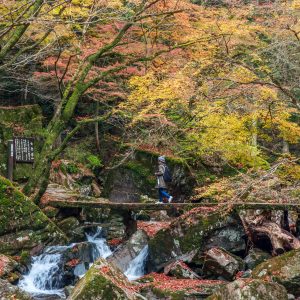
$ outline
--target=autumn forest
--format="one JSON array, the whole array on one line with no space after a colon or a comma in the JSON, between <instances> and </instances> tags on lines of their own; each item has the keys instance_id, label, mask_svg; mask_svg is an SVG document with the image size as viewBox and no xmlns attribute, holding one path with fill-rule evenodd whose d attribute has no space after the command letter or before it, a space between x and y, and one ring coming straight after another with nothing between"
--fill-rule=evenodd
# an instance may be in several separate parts
<instances>
[{"instance_id":1,"label":"autumn forest","mask_svg":"<svg viewBox=\"0 0 300 300\"><path fill-rule=\"evenodd\" d=\"M199 299L222 300L237 300L300 299L300 10L299 0L0 0L0 299L33 300L82 300L141 299L192 300Z\"/></svg>"}]
</instances>

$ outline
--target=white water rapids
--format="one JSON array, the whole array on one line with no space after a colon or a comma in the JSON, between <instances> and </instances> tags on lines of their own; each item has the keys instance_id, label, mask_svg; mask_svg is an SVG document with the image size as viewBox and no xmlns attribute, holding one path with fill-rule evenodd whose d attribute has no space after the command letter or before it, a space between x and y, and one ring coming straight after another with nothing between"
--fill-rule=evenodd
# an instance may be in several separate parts
<instances>
[{"instance_id":1,"label":"white water rapids","mask_svg":"<svg viewBox=\"0 0 300 300\"><path fill-rule=\"evenodd\" d=\"M141 251L130 263L128 268L125 273L124 273L127 278L131 281L131 280L135 280L145 275L145 263L147 259L148 255L148 245L146 245Z\"/></svg>"},{"instance_id":2,"label":"white water rapids","mask_svg":"<svg viewBox=\"0 0 300 300\"><path fill-rule=\"evenodd\" d=\"M22 278L19 283L19 287L31 294L38 299L44 298L44 296L52 296L56 295L59 298L65 298L63 282L63 261L62 257L65 250L74 247L75 243L68 246L57 246L49 247L39 256L32 257L32 264L29 273ZM96 261L99 257L106 258L112 254L112 252L107 244L106 239L102 237L102 230L99 226L94 234L86 234L87 241L93 245L91 254L92 258L92 261ZM145 273L145 265L148 255L148 244L141 251L130 263L128 268L124 274L130 280L134 280L144 275ZM79 277L84 276L86 269L83 264L78 264L74 270L74 274Z\"/></svg>"},{"instance_id":3,"label":"white water rapids","mask_svg":"<svg viewBox=\"0 0 300 300\"><path fill-rule=\"evenodd\" d=\"M63 268L61 260L63 251L75 245L74 243L69 246L56 246L47 248L41 255L32 257L32 264L29 273L23 277L23 278L19 283L19 287L31 294L36 295L56 295L63 299L65 295L63 291L62 282L62 278L63 274L62 269ZM86 234L88 242L94 245L93 250L92 257L94 261L100 257L106 258L112 253L104 238L102 238L102 229L98 227L95 234ZM85 269L77 271L80 278L86 271Z\"/></svg>"}]
</instances>

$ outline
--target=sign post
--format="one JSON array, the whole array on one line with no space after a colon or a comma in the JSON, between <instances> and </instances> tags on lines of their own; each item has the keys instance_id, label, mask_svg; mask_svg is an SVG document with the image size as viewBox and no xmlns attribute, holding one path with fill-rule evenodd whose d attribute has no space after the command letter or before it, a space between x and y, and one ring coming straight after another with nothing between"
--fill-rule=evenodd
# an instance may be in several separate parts
<instances>
[{"instance_id":1,"label":"sign post","mask_svg":"<svg viewBox=\"0 0 300 300\"><path fill-rule=\"evenodd\" d=\"M8 143L8 153L7 170L7 178L11 181L13 181L13 177L14 161L14 145L13 140L9 140Z\"/></svg>"},{"instance_id":2,"label":"sign post","mask_svg":"<svg viewBox=\"0 0 300 300\"><path fill-rule=\"evenodd\" d=\"M18 137L14 137L13 140L9 140L8 143L8 152L7 173L7 178L11 181L13 181L13 172L15 163L30 163L30 164L34 163L34 138Z\"/></svg>"}]
</instances>

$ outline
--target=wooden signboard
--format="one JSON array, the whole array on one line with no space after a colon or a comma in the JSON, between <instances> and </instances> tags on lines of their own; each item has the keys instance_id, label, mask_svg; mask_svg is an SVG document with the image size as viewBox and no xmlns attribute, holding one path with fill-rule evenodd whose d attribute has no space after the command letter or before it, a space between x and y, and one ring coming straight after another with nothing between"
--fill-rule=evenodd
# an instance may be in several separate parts
<instances>
[{"instance_id":1,"label":"wooden signboard","mask_svg":"<svg viewBox=\"0 0 300 300\"><path fill-rule=\"evenodd\" d=\"M34 163L34 140L33 138L19 137L14 137L13 141L14 147L14 154L15 162L26 163Z\"/></svg>"}]
</instances>

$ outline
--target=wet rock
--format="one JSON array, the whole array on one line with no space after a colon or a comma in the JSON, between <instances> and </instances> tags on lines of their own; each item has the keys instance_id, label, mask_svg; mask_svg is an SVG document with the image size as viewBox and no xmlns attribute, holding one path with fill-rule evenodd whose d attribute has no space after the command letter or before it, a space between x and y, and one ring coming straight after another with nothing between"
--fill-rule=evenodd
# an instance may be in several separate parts
<instances>
[{"instance_id":1,"label":"wet rock","mask_svg":"<svg viewBox=\"0 0 300 300\"><path fill-rule=\"evenodd\" d=\"M89 265L93 262L93 258L92 254L93 252L93 245L88 242L83 242L77 244L72 247L68 247L64 250L62 254L61 261L62 267L64 271L64 282L70 284L74 284L77 278L81 276L89 269Z\"/></svg>"},{"instance_id":2,"label":"wet rock","mask_svg":"<svg viewBox=\"0 0 300 300\"><path fill-rule=\"evenodd\" d=\"M203 273L206 276L212 276L217 277L221 276L223 278L228 280L232 280L237 272L244 269L244 263L242 259L236 256L231 254L223 249L219 248L213 248L205 252L204 256Z\"/></svg>"},{"instance_id":3,"label":"wet rock","mask_svg":"<svg viewBox=\"0 0 300 300\"><path fill-rule=\"evenodd\" d=\"M252 278L263 279L270 279L283 285L287 290L287 291L296 296L300 296L300 250L294 250L284 254L270 259L262 263L255 267L252 273Z\"/></svg>"},{"instance_id":4,"label":"wet rock","mask_svg":"<svg viewBox=\"0 0 300 300\"><path fill-rule=\"evenodd\" d=\"M67 242L67 238L59 228L31 201L23 194L19 191L6 179L0 176L0 253L11 255L17 254L23 250L30 250L40 245L44 246L50 244Z\"/></svg>"},{"instance_id":5,"label":"wet rock","mask_svg":"<svg viewBox=\"0 0 300 300\"><path fill-rule=\"evenodd\" d=\"M1 279L5 279L12 283L19 279L20 277L20 273L21 267L18 262L17 262L10 257L3 255L0 254L0 277Z\"/></svg>"},{"instance_id":6,"label":"wet rock","mask_svg":"<svg viewBox=\"0 0 300 300\"><path fill-rule=\"evenodd\" d=\"M130 263L142 250L148 243L148 238L145 232L141 230L137 230L131 237L127 242L119 246L113 254L107 260L111 263L115 265L121 270L124 272L128 269Z\"/></svg>"},{"instance_id":7,"label":"wet rock","mask_svg":"<svg viewBox=\"0 0 300 300\"><path fill-rule=\"evenodd\" d=\"M139 283L142 283L141 291L142 295L146 297L146 299L156 300L157 299L182 299L187 300L204 299L208 296L212 294L226 283L224 281L214 280L185 279L179 279L172 277L167 276L164 274L152 273L145 276L138 280Z\"/></svg>"},{"instance_id":8,"label":"wet rock","mask_svg":"<svg viewBox=\"0 0 300 300\"><path fill-rule=\"evenodd\" d=\"M71 294L74 288L75 287L70 285L65 287L64 288L64 293L66 297L69 297Z\"/></svg>"},{"instance_id":9,"label":"wet rock","mask_svg":"<svg viewBox=\"0 0 300 300\"><path fill-rule=\"evenodd\" d=\"M107 239L109 240L118 238L120 239L124 239L126 235L126 226L125 226L123 217L117 214L113 214L111 213L108 218L110 225L107 229Z\"/></svg>"},{"instance_id":10,"label":"wet rock","mask_svg":"<svg viewBox=\"0 0 300 300\"><path fill-rule=\"evenodd\" d=\"M33 298L27 293L21 290L17 287L11 284L7 281L0 279L0 300L16 299L17 300L33 300Z\"/></svg>"},{"instance_id":11,"label":"wet rock","mask_svg":"<svg viewBox=\"0 0 300 300\"><path fill-rule=\"evenodd\" d=\"M249 251L248 255L244 258L244 262L246 263L246 267L250 269L252 269L254 268L261 263L271 258L271 255L268 253L257 248L254 248Z\"/></svg>"},{"instance_id":12,"label":"wet rock","mask_svg":"<svg viewBox=\"0 0 300 300\"><path fill-rule=\"evenodd\" d=\"M79 242L85 239L85 235L84 231L82 227L80 227L80 223L77 218L73 217L69 217L57 223L57 226L67 235L70 240L70 242Z\"/></svg>"},{"instance_id":13,"label":"wet rock","mask_svg":"<svg viewBox=\"0 0 300 300\"><path fill-rule=\"evenodd\" d=\"M169 227L159 231L149 243L149 251L150 255L148 269L155 271L160 270L169 262L183 256L189 256L189 254L195 254L200 251L199 255L213 246L219 242L224 249L228 251L238 252L245 249L245 243L243 239L244 233L240 219L235 213L229 214L217 208L195 208L173 221ZM228 230L229 227L233 230Z\"/></svg>"},{"instance_id":14,"label":"wet rock","mask_svg":"<svg viewBox=\"0 0 300 300\"><path fill-rule=\"evenodd\" d=\"M260 280L240 279L226 285L209 297L208 296L207 300L275 300L273 299L287 300L288 298L287 292L285 288L281 285L277 284L278 283L267 282Z\"/></svg>"},{"instance_id":15,"label":"wet rock","mask_svg":"<svg viewBox=\"0 0 300 300\"><path fill-rule=\"evenodd\" d=\"M177 261L165 266L164 270L164 274L175 277L179 279L199 279L199 276L188 267L184 262L180 261Z\"/></svg>"},{"instance_id":16,"label":"wet rock","mask_svg":"<svg viewBox=\"0 0 300 300\"><path fill-rule=\"evenodd\" d=\"M116 268L103 259L99 259L91 268L86 274L76 285L72 293L68 298L68 300L84 300L91 299L95 300L122 299L126 300L128 299L133 300L138 299L138 295L136 291L136 286L130 283L124 275Z\"/></svg>"}]
</instances>

